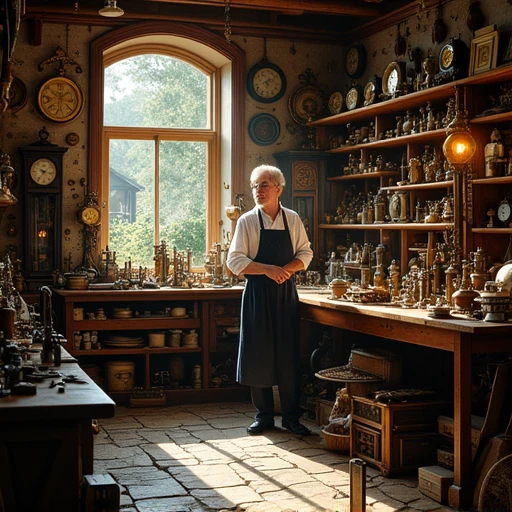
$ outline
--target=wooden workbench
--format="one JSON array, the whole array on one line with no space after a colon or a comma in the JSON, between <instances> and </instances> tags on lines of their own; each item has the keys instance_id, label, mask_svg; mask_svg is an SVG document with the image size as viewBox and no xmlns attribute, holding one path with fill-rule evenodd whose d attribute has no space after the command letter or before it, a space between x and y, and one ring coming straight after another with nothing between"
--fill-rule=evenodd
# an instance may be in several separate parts
<instances>
[{"instance_id":1,"label":"wooden workbench","mask_svg":"<svg viewBox=\"0 0 512 512\"><path fill-rule=\"evenodd\" d=\"M51 378L37 384L37 394L29 396L9 396L0 398L0 487L5 511L18 512L29 511L80 512L80 488L83 475L93 474L93 442L92 419L114 416L115 404L80 368L64 350L62 364L55 369L63 376L74 375L85 383L66 383L64 393L59 393L57 387L50 387Z\"/></svg>"},{"instance_id":2,"label":"wooden workbench","mask_svg":"<svg viewBox=\"0 0 512 512\"><path fill-rule=\"evenodd\" d=\"M473 353L490 352L512 352L512 322L504 323L491 323L460 317L445 319L429 318L425 310L409 309L377 305L367 305L329 299L327 294L300 293L301 318L326 325L425 347L451 352L453 356L454 448L454 482L449 491L449 505L456 508L468 509L471 502L471 473L472 469L471 436L471 357Z\"/></svg>"}]
</instances>

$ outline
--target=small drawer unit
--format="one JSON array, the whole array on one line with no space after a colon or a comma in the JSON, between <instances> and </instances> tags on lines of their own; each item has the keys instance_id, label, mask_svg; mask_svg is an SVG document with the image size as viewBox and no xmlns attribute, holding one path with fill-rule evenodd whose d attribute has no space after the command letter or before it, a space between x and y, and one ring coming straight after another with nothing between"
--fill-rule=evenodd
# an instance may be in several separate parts
<instances>
[{"instance_id":1,"label":"small drawer unit","mask_svg":"<svg viewBox=\"0 0 512 512\"><path fill-rule=\"evenodd\" d=\"M421 466L435 463L438 439L437 426L437 416L447 406L446 402L438 401L383 404L364 397L353 397L352 406L351 457L360 457L369 464L379 469L384 476L389 476L414 470Z\"/></svg>"}]
</instances>

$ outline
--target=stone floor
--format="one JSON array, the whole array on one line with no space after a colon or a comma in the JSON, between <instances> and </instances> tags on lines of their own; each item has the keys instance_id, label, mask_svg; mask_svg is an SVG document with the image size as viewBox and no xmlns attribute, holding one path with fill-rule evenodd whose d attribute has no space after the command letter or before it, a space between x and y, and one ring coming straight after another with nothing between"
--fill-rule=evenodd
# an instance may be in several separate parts
<instances>
[{"instance_id":1,"label":"stone floor","mask_svg":"<svg viewBox=\"0 0 512 512\"><path fill-rule=\"evenodd\" d=\"M121 511L126 512L190 512L213 511L262 512L349 512L349 458L326 450L320 428L308 422L303 422L317 434L309 437L299 437L281 428L256 436L248 436L245 429L252 421L254 410L250 403L231 403L143 408L117 407L115 418L99 420L100 432L95 438L95 474L109 474L121 485ZM417 487L417 474L398 479L386 479L375 470L367 466L366 512L411 511L451 511L420 493ZM276 425L280 425L280 418L276 418Z\"/></svg>"}]
</instances>

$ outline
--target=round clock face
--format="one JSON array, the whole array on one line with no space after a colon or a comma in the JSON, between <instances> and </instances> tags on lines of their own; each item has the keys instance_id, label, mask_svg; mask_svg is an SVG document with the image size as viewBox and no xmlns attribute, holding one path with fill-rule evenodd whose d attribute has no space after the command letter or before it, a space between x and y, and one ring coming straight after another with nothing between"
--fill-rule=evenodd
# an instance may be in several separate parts
<instances>
[{"instance_id":1,"label":"round clock face","mask_svg":"<svg viewBox=\"0 0 512 512\"><path fill-rule=\"evenodd\" d=\"M359 94L358 90L354 87L347 92L346 99L347 110L352 110L356 108L358 106Z\"/></svg>"},{"instance_id":2,"label":"round clock face","mask_svg":"<svg viewBox=\"0 0 512 512\"><path fill-rule=\"evenodd\" d=\"M57 177L57 170L54 162L49 159L45 158L40 158L33 163L30 168L30 175L33 181L39 185L44 186L50 185Z\"/></svg>"},{"instance_id":3,"label":"round clock face","mask_svg":"<svg viewBox=\"0 0 512 512\"><path fill-rule=\"evenodd\" d=\"M51 121L59 123L63 123L71 121L79 115L83 106L83 95L79 87L71 80L65 77L56 77L45 82L39 91L38 98L38 104L41 111L44 116Z\"/></svg>"},{"instance_id":4,"label":"round clock face","mask_svg":"<svg viewBox=\"0 0 512 512\"><path fill-rule=\"evenodd\" d=\"M389 93L394 94L396 91L398 87L398 83L399 79L398 72L396 69L393 69L390 74L388 78L387 84Z\"/></svg>"},{"instance_id":5,"label":"round clock face","mask_svg":"<svg viewBox=\"0 0 512 512\"><path fill-rule=\"evenodd\" d=\"M439 66L442 71L446 71L450 69L453 64L454 52L452 44L446 44L441 50L439 56Z\"/></svg>"},{"instance_id":6,"label":"round clock face","mask_svg":"<svg viewBox=\"0 0 512 512\"><path fill-rule=\"evenodd\" d=\"M269 62L264 60L253 67L249 72L247 79L247 85L249 94L258 101L265 103L270 103L276 101L282 97L286 89L286 77L279 67Z\"/></svg>"},{"instance_id":7,"label":"round clock face","mask_svg":"<svg viewBox=\"0 0 512 512\"><path fill-rule=\"evenodd\" d=\"M509 221L512 213L512 209L511 205L507 200L503 200L499 205L497 211L497 215L500 221L505 223Z\"/></svg>"},{"instance_id":8,"label":"round clock face","mask_svg":"<svg viewBox=\"0 0 512 512\"><path fill-rule=\"evenodd\" d=\"M92 207L85 207L81 213L81 218L83 223L84 221L84 224L91 225L95 225L99 224L100 220L100 214L98 210L96 208Z\"/></svg>"},{"instance_id":9,"label":"round clock face","mask_svg":"<svg viewBox=\"0 0 512 512\"><path fill-rule=\"evenodd\" d=\"M366 55L364 47L361 45L355 44L357 45L353 45L348 49L345 60L345 69L348 76L352 78L359 78L363 74L365 66Z\"/></svg>"}]
</instances>

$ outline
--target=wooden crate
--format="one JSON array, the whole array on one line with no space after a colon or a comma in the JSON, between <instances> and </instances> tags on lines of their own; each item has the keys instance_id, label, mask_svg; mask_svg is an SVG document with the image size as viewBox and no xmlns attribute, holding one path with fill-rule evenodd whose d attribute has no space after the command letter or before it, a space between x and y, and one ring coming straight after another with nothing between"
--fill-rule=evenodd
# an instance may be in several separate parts
<instances>
[{"instance_id":1,"label":"wooden crate","mask_svg":"<svg viewBox=\"0 0 512 512\"><path fill-rule=\"evenodd\" d=\"M448 500L448 491L454 480L454 472L438 466L429 466L427 467L420 467L418 470L418 484L420 492L442 504L447 504Z\"/></svg>"},{"instance_id":2,"label":"wooden crate","mask_svg":"<svg viewBox=\"0 0 512 512\"><path fill-rule=\"evenodd\" d=\"M442 438L442 444L445 444L449 446L453 446L454 428L454 421L452 417L441 415L438 418L438 431ZM471 435L472 455L473 459L479 444L481 430L484 423L484 418L476 415L471 415Z\"/></svg>"},{"instance_id":3,"label":"wooden crate","mask_svg":"<svg viewBox=\"0 0 512 512\"><path fill-rule=\"evenodd\" d=\"M334 405L333 401L326 400L316 398L316 416L315 421L317 426L323 426L329 424L329 418Z\"/></svg>"}]
</instances>

